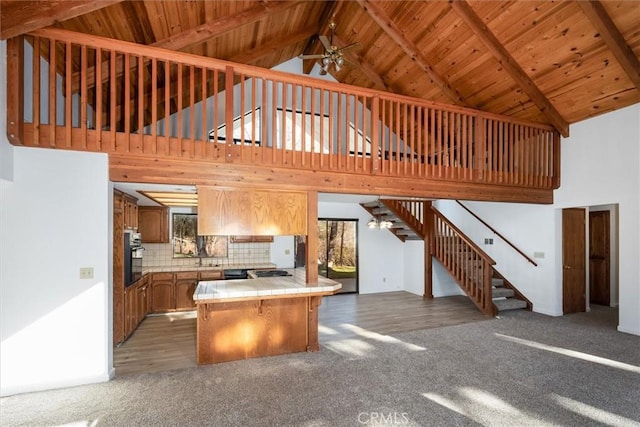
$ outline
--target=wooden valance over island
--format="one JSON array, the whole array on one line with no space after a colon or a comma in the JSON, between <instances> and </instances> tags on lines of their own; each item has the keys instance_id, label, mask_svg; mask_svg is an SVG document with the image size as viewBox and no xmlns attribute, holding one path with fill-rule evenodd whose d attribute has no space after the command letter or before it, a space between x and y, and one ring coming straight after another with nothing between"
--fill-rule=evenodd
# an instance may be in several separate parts
<instances>
[{"instance_id":1,"label":"wooden valance over island","mask_svg":"<svg viewBox=\"0 0 640 427\"><path fill-rule=\"evenodd\" d=\"M298 352L319 350L318 335L318 308L324 295L332 295L341 288L341 283L321 277L314 283L306 283L305 269L286 270L291 276L265 277L252 279L200 281L193 296L197 306L197 318L196 359L198 365L209 364L257 357L270 356Z\"/></svg>"}]
</instances>

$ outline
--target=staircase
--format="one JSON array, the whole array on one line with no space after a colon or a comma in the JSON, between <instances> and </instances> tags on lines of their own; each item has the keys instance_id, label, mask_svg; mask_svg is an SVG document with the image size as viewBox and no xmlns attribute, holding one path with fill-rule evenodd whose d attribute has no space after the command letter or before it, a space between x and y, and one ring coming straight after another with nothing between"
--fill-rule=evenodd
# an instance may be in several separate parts
<instances>
[{"instance_id":1,"label":"staircase","mask_svg":"<svg viewBox=\"0 0 640 427\"><path fill-rule=\"evenodd\" d=\"M532 310L532 303L494 268L495 261L474 243L428 202L405 200L378 200L360 205L379 221L384 220L391 222L390 231L403 242L409 240L424 240L429 235L432 242L431 247L432 256L439 261L481 311L492 316L508 310L525 309Z\"/></svg>"}]
</instances>

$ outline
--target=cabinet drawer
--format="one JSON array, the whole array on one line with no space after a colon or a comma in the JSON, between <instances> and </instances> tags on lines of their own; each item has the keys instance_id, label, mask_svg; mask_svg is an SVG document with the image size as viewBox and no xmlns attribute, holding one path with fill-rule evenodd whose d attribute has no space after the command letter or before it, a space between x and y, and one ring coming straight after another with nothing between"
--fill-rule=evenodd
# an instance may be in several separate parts
<instances>
[{"instance_id":1,"label":"cabinet drawer","mask_svg":"<svg viewBox=\"0 0 640 427\"><path fill-rule=\"evenodd\" d=\"M222 279L223 277L223 272L219 270L215 271L204 271L200 272L200 280L213 280Z\"/></svg>"},{"instance_id":2,"label":"cabinet drawer","mask_svg":"<svg viewBox=\"0 0 640 427\"><path fill-rule=\"evenodd\" d=\"M175 273L176 275L176 280L187 279L197 279L198 277L198 272L196 271L192 271L194 272L179 272Z\"/></svg>"},{"instance_id":3,"label":"cabinet drawer","mask_svg":"<svg viewBox=\"0 0 640 427\"><path fill-rule=\"evenodd\" d=\"M173 273L169 272L163 272L159 273L153 273L152 276L152 281L154 281L173 280Z\"/></svg>"}]
</instances>

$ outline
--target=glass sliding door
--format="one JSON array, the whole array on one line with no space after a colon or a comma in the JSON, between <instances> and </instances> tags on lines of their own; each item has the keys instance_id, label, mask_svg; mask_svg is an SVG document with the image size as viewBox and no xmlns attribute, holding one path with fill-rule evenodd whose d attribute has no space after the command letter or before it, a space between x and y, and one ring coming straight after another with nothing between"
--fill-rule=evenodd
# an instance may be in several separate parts
<instances>
[{"instance_id":1,"label":"glass sliding door","mask_svg":"<svg viewBox=\"0 0 640 427\"><path fill-rule=\"evenodd\" d=\"M358 293L358 252L357 219L336 219L318 218L318 271L319 275L338 281L343 285L340 293Z\"/></svg>"}]
</instances>

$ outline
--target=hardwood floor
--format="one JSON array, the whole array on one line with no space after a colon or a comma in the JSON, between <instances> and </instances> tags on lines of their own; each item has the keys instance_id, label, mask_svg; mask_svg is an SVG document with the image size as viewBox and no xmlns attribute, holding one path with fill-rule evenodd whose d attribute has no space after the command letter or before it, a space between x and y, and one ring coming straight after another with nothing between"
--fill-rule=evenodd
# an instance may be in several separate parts
<instances>
[{"instance_id":1,"label":"hardwood floor","mask_svg":"<svg viewBox=\"0 0 640 427\"><path fill-rule=\"evenodd\" d=\"M337 295L324 298L319 311L319 339L321 345L360 334L362 330L385 335L395 334L415 330L439 327L490 319L481 313L467 297L457 296L424 300L419 296L405 292L390 292L392 293L360 295L353 294ZM183 312L156 316L148 316L130 338L118 348L114 349L114 363L117 376L149 372L187 368L196 366L195 357L195 345L196 325L195 312Z\"/></svg>"}]
</instances>

